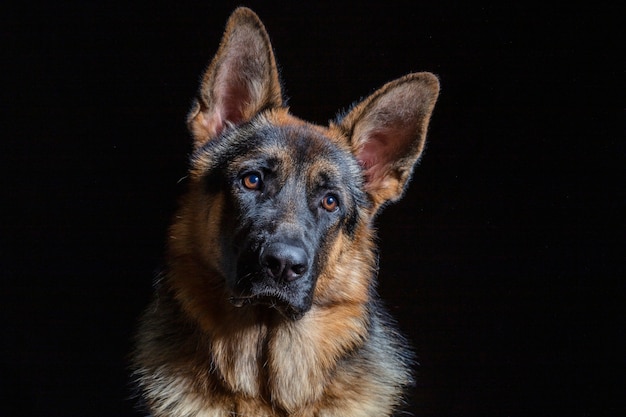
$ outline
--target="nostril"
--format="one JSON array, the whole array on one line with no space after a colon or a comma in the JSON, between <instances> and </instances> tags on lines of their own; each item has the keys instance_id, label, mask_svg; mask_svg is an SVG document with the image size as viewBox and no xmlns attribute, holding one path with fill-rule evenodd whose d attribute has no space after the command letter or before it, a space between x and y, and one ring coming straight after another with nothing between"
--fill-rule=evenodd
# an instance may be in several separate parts
<instances>
[{"instance_id":1,"label":"nostril","mask_svg":"<svg viewBox=\"0 0 626 417\"><path fill-rule=\"evenodd\" d=\"M283 271L283 279L289 282L293 281L297 279L303 275L306 272L307 268L305 265L301 264L295 264L297 265L292 265L287 268Z\"/></svg>"},{"instance_id":2,"label":"nostril","mask_svg":"<svg viewBox=\"0 0 626 417\"><path fill-rule=\"evenodd\" d=\"M300 264L298 264L291 267L292 271L297 275L301 275L305 273L307 268L306 265Z\"/></svg>"},{"instance_id":3,"label":"nostril","mask_svg":"<svg viewBox=\"0 0 626 417\"><path fill-rule=\"evenodd\" d=\"M265 267L272 276L277 277L281 275L284 268L284 265L282 261L276 257L269 255L265 257L265 258L263 263Z\"/></svg>"}]
</instances>

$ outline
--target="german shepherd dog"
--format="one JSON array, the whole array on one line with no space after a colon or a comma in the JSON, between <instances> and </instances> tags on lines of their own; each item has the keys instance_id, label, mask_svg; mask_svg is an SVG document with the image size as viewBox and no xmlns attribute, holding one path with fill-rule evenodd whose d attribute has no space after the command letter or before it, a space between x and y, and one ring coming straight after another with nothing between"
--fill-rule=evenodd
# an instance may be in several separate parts
<instances>
[{"instance_id":1,"label":"german shepherd dog","mask_svg":"<svg viewBox=\"0 0 626 417\"><path fill-rule=\"evenodd\" d=\"M251 10L239 7L230 17L219 50L202 78L200 90L187 119L194 142L185 192L169 233L166 267L156 283L156 295L141 319L133 360L134 378L144 405L153 416L189 417L264 416L390 416L403 402L403 392L411 382L411 354L394 324L382 308L375 291L378 263L372 221L383 206L401 197L424 146L428 123L439 91L438 79L430 73L413 73L386 84L325 127L308 123L291 115L283 99L273 51L263 24Z\"/></svg>"}]
</instances>

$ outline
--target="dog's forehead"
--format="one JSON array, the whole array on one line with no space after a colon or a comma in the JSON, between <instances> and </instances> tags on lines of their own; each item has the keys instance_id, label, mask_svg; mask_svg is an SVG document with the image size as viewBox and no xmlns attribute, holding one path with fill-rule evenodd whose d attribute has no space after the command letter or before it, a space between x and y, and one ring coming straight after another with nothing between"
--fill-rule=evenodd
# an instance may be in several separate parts
<instances>
[{"instance_id":1,"label":"dog's forehead","mask_svg":"<svg viewBox=\"0 0 626 417\"><path fill-rule=\"evenodd\" d=\"M270 160L279 165L284 170L300 174L306 172L312 173L326 171L351 176L358 165L354 157L344 145L333 136L331 131L323 127L304 122L290 115L276 117L273 112L268 115L264 115L253 121L245 128L236 133L238 137L235 141L239 152L236 158L240 163L248 159L263 159Z\"/></svg>"},{"instance_id":2,"label":"dog's forehead","mask_svg":"<svg viewBox=\"0 0 626 417\"><path fill-rule=\"evenodd\" d=\"M216 169L224 169L237 176L243 169L277 169L282 176L306 177L308 181L323 182L332 178L349 183L358 183L361 176L360 166L346 144L345 140L330 129L303 121L291 115L284 109L275 109L260 114L248 123L228 129L222 137L210 141L196 151L192 157L191 173L203 176Z\"/></svg>"},{"instance_id":3,"label":"dog's forehead","mask_svg":"<svg viewBox=\"0 0 626 417\"><path fill-rule=\"evenodd\" d=\"M351 153L339 146L320 130L308 125L285 125L281 126L269 125L267 129L259 133L262 137L261 153L272 157L280 163L283 170L292 175L304 175L308 177L318 177L327 175L351 178L357 166L356 161Z\"/></svg>"}]
</instances>

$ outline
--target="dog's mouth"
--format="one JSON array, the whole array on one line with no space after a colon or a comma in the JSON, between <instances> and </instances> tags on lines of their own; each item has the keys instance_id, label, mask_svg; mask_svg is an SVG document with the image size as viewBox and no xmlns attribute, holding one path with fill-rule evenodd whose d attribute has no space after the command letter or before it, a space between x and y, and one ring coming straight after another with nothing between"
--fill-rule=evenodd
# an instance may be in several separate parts
<instances>
[{"instance_id":1,"label":"dog's mouth","mask_svg":"<svg viewBox=\"0 0 626 417\"><path fill-rule=\"evenodd\" d=\"M298 308L288 301L286 297L277 291L265 291L252 295L248 295L234 296L229 299L230 303L236 307L241 308L248 306L264 306L277 311L286 318L290 320L299 320L304 314L306 312Z\"/></svg>"}]
</instances>

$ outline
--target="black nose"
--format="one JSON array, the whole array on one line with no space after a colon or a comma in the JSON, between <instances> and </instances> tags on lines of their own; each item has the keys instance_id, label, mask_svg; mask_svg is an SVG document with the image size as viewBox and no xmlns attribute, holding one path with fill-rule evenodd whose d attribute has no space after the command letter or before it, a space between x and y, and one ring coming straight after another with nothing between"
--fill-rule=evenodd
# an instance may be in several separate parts
<instances>
[{"instance_id":1,"label":"black nose","mask_svg":"<svg viewBox=\"0 0 626 417\"><path fill-rule=\"evenodd\" d=\"M308 269L308 257L304 249L300 247L283 243L274 243L267 246L263 252L260 259L261 264L270 276L277 280L288 282L294 281L304 275Z\"/></svg>"}]
</instances>

